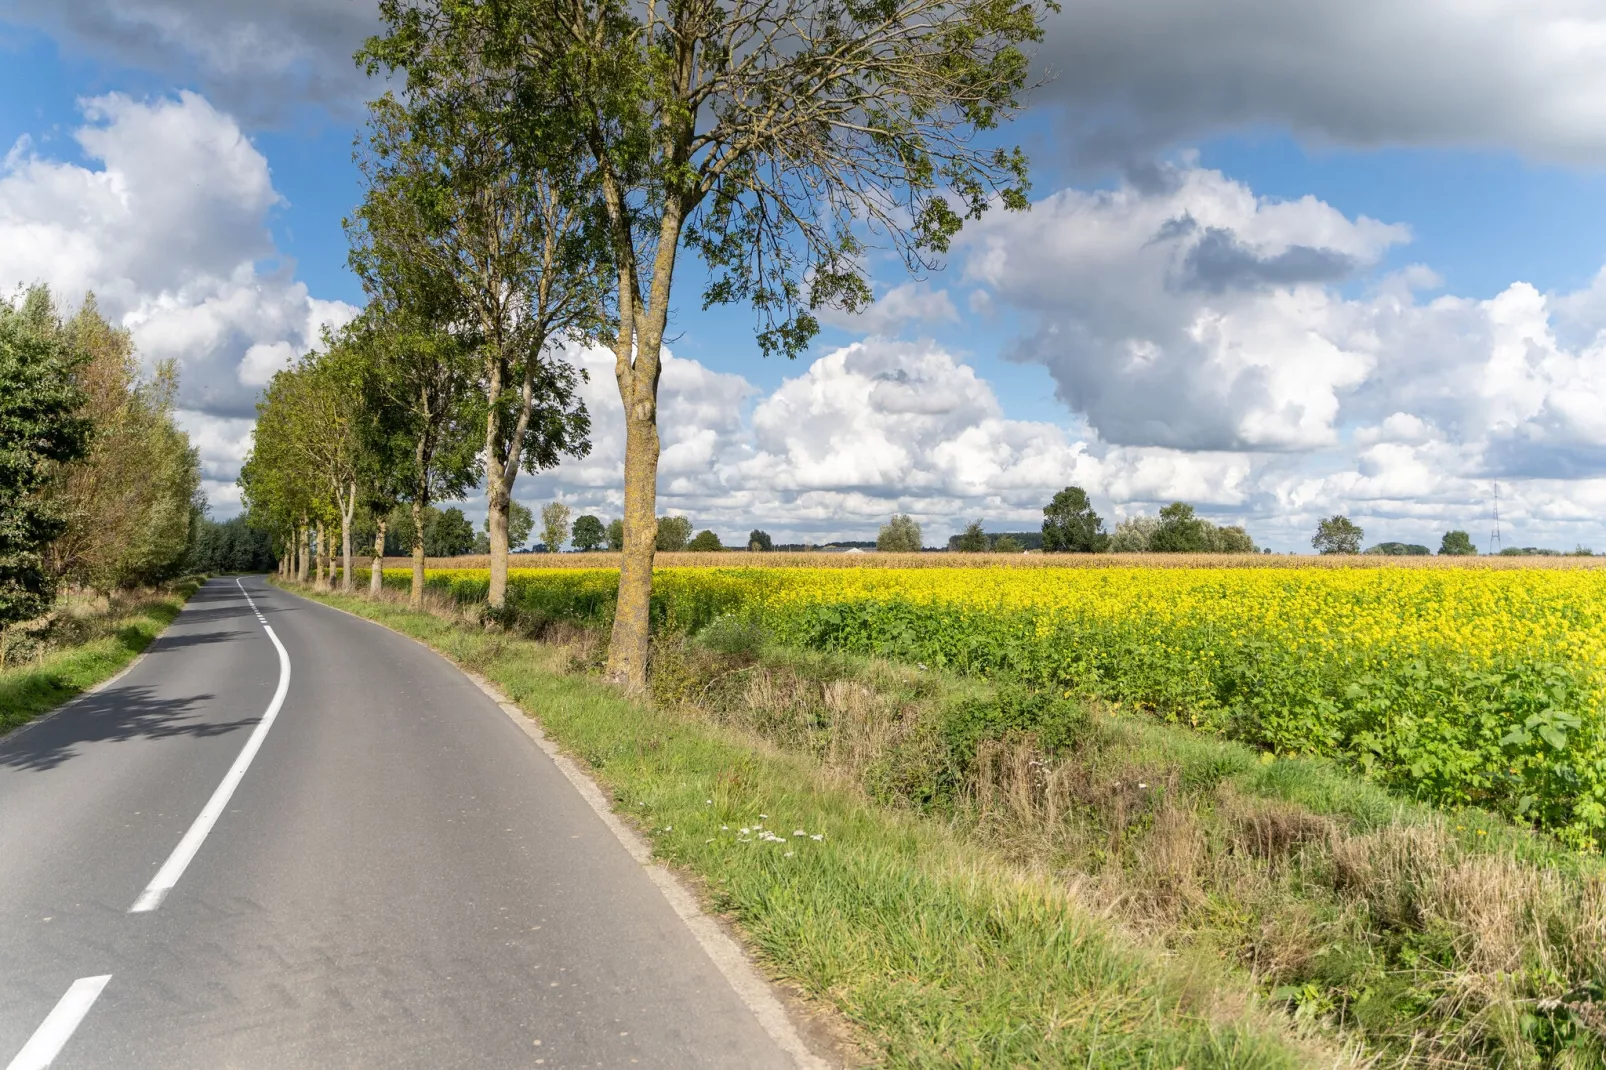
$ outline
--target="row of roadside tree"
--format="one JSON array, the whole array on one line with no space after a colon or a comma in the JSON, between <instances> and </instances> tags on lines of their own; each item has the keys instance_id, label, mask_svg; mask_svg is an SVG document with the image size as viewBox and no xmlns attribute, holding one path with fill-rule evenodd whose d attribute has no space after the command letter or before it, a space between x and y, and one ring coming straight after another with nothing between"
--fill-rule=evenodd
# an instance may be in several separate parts
<instances>
[{"instance_id":1,"label":"row of roadside tree","mask_svg":"<svg viewBox=\"0 0 1606 1070\"><path fill-rule=\"evenodd\" d=\"M1050 1L914 0L892 6L780 0L734 5L718 0L639 6L587 0L380 0L381 29L357 58L393 88L371 105L362 165L366 196L348 223L352 262L369 296L362 315L269 385L242 484L253 523L272 534L296 573L306 575L316 546L323 576L336 530L348 583L359 516L374 517L376 557L393 509L404 505L413 518L414 599L422 595L424 508L485 485L491 606L505 602L511 492L518 475L588 452L589 418L578 397L579 372L564 356L585 344L611 349L625 428L621 582L606 672L631 687L645 685L653 559L658 543L659 388L674 274L685 249L702 261L705 304L749 304L762 353L792 356L807 350L825 306L855 311L871 302L871 245L919 270L936 265L965 221L993 208L1027 208L1027 159L989 131L1019 112L1031 77L1027 45L1040 40Z\"/></svg>"}]
</instances>

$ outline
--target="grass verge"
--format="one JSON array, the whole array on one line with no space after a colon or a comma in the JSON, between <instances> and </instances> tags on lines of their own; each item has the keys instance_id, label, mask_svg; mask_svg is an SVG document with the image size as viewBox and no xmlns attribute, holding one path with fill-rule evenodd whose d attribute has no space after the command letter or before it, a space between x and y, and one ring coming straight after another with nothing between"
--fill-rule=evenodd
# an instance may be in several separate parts
<instances>
[{"instance_id":1,"label":"grass verge","mask_svg":"<svg viewBox=\"0 0 1606 1070\"><path fill-rule=\"evenodd\" d=\"M61 599L48 618L19 627L6 646L8 666L0 669L0 735L28 722L121 671L168 626L203 581L189 577L164 588L116 594L110 599L83 593L70 593Z\"/></svg>"},{"instance_id":2,"label":"grass verge","mask_svg":"<svg viewBox=\"0 0 1606 1070\"><path fill-rule=\"evenodd\" d=\"M948 825L877 803L815 755L774 745L747 729L682 715L675 707L632 701L592 677L574 671L575 649L487 630L462 620L354 597L319 593L310 596L409 634L498 685L561 745L588 764L619 810L636 818L662 858L697 879L711 908L734 922L771 974L834 1008L851 1026L876 1062L890 1066L1042 1066L1248 1068L1351 1064L1351 1057L1262 1007L1243 977L1210 956L1153 953L1111 921L1094 916L1063 882L992 858Z\"/></svg>"}]
</instances>

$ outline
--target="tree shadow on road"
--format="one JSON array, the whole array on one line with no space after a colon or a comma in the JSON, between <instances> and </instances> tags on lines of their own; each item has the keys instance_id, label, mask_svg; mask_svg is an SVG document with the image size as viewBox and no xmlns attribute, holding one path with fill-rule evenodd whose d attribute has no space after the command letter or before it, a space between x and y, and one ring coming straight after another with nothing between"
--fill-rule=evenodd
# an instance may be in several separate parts
<instances>
[{"instance_id":1,"label":"tree shadow on road","mask_svg":"<svg viewBox=\"0 0 1606 1070\"><path fill-rule=\"evenodd\" d=\"M214 696L205 693L181 698L158 698L149 687L116 687L105 692L83 696L51 718L41 721L0 743L0 766L39 772L52 770L78 754L82 746L96 743L179 737L208 738L254 726L261 718L255 717L225 722L199 720L203 708Z\"/></svg>"}]
</instances>

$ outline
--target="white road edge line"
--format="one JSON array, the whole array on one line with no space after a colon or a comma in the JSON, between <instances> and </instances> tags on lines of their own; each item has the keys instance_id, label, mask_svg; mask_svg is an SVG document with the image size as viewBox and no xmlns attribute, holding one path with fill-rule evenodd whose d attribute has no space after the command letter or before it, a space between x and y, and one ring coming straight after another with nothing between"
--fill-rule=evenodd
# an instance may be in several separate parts
<instances>
[{"instance_id":1,"label":"white road edge line","mask_svg":"<svg viewBox=\"0 0 1606 1070\"><path fill-rule=\"evenodd\" d=\"M270 626L264 624L264 629L277 650L280 670L277 689L261 720L207 803L172 853L132 906L129 913L154 911L181 877L230 800L276 719L286 695L291 675L291 663L285 648ZM245 587L236 580L243 594Z\"/></svg>"},{"instance_id":2,"label":"white road edge line","mask_svg":"<svg viewBox=\"0 0 1606 1070\"><path fill-rule=\"evenodd\" d=\"M21 1051L8 1064L7 1070L44 1070L53 1063L110 980L111 974L77 979L73 983L32 1035Z\"/></svg>"},{"instance_id":3,"label":"white road edge line","mask_svg":"<svg viewBox=\"0 0 1606 1070\"><path fill-rule=\"evenodd\" d=\"M414 643L457 669L498 706L506 716L546 754L637 864L641 866L733 990L777 1046L794 1060L800 1070L831 1070L832 1064L815 1053L804 1039L787 1009L743 947L711 917L703 911L695 894L666 866L654 860L651 845L615 813L598 784L544 732L537 721L513 703L491 681L462 667L421 641L350 611L309 599L312 604L340 613Z\"/></svg>"}]
</instances>

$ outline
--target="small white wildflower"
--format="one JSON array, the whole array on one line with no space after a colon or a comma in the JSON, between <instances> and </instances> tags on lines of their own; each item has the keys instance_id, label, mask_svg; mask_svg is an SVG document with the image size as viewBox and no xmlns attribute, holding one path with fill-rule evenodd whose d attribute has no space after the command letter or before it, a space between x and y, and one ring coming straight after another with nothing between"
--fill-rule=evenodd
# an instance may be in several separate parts
<instances>
[{"instance_id":1,"label":"small white wildflower","mask_svg":"<svg viewBox=\"0 0 1606 1070\"><path fill-rule=\"evenodd\" d=\"M760 813L759 817L766 820L768 819L769 815Z\"/></svg>"},{"instance_id":2,"label":"small white wildflower","mask_svg":"<svg viewBox=\"0 0 1606 1070\"><path fill-rule=\"evenodd\" d=\"M722 824L721 829L723 831L728 831L728 826Z\"/></svg>"},{"instance_id":3,"label":"small white wildflower","mask_svg":"<svg viewBox=\"0 0 1606 1070\"><path fill-rule=\"evenodd\" d=\"M712 799L708 799L704 801L706 804L710 805L714 804Z\"/></svg>"},{"instance_id":4,"label":"small white wildflower","mask_svg":"<svg viewBox=\"0 0 1606 1070\"><path fill-rule=\"evenodd\" d=\"M673 826L672 825L668 826L665 826L663 830L667 832L673 830Z\"/></svg>"},{"instance_id":5,"label":"small white wildflower","mask_svg":"<svg viewBox=\"0 0 1606 1070\"><path fill-rule=\"evenodd\" d=\"M803 830L799 829L794 831L793 836L796 837L803 837L808 834Z\"/></svg>"},{"instance_id":6,"label":"small white wildflower","mask_svg":"<svg viewBox=\"0 0 1606 1070\"><path fill-rule=\"evenodd\" d=\"M1147 789L1148 786L1147 783L1141 782L1138 785L1139 789Z\"/></svg>"},{"instance_id":7,"label":"small white wildflower","mask_svg":"<svg viewBox=\"0 0 1606 1070\"><path fill-rule=\"evenodd\" d=\"M813 834L810 838L815 841L822 841L824 837L823 834Z\"/></svg>"},{"instance_id":8,"label":"small white wildflower","mask_svg":"<svg viewBox=\"0 0 1606 1070\"><path fill-rule=\"evenodd\" d=\"M705 844L711 844L715 842L713 838L705 839Z\"/></svg>"},{"instance_id":9,"label":"small white wildflower","mask_svg":"<svg viewBox=\"0 0 1606 1070\"><path fill-rule=\"evenodd\" d=\"M794 852L790 851L784 853L784 857L794 857Z\"/></svg>"},{"instance_id":10,"label":"small white wildflower","mask_svg":"<svg viewBox=\"0 0 1606 1070\"><path fill-rule=\"evenodd\" d=\"M739 831L739 835L747 835L752 831L747 827L742 827Z\"/></svg>"}]
</instances>

